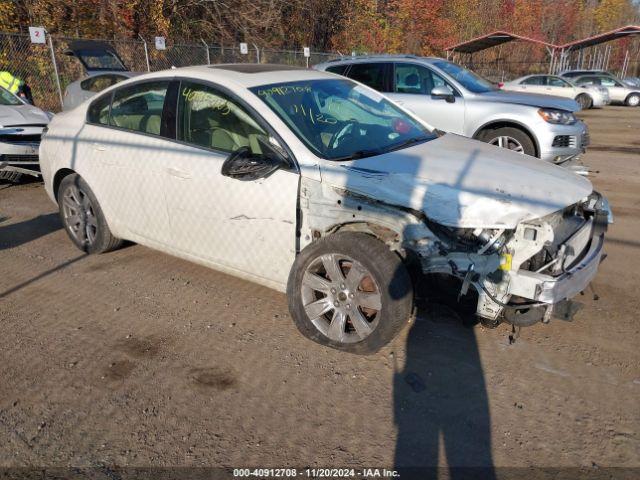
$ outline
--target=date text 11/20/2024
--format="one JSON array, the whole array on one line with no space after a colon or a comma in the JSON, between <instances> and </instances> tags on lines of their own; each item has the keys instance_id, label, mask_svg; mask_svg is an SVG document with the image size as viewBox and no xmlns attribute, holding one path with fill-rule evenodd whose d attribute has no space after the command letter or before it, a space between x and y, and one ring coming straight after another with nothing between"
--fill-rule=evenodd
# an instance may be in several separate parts
<instances>
[{"instance_id":1,"label":"date text 11/20/2024","mask_svg":"<svg viewBox=\"0 0 640 480\"><path fill-rule=\"evenodd\" d=\"M362 469L344 468L308 468L304 469L286 468L257 468L253 469L246 468L242 469L233 469L233 478L249 477L258 478L292 478L296 477L317 478L361 478L365 479L376 478L397 478L401 475L396 471L382 468L366 468Z\"/></svg>"}]
</instances>

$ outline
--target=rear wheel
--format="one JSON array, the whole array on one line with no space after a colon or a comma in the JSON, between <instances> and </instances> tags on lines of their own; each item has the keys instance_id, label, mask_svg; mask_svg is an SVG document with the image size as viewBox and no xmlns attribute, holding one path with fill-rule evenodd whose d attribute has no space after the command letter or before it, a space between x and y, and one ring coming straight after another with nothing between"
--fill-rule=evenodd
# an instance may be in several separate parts
<instances>
[{"instance_id":1,"label":"rear wheel","mask_svg":"<svg viewBox=\"0 0 640 480\"><path fill-rule=\"evenodd\" d=\"M57 197L61 219L70 238L79 249L89 254L107 252L120 246L122 241L111 234L102 211L95 196L85 181L78 174L72 174L65 177L60 184Z\"/></svg>"},{"instance_id":2,"label":"rear wheel","mask_svg":"<svg viewBox=\"0 0 640 480\"><path fill-rule=\"evenodd\" d=\"M625 104L628 106L632 106L634 107L640 105L640 95L635 93L629 95L626 99Z\"/></svg>"},{"instance_id":3,"label":"rear wheel","mask_svg":"<svg viewBox=\"0 0 640 480\"><path fill-rule=\"evenodd\" d=\"M502 148L506 148L516 152L534 156L536 155L534 143L527 133L517 128L511 127L503 127L495 129L487 129L481 134L480 139L488 143Z\"/></svg>"},{"instance_id":4,"label":"rear wheel","mask_svg":"<svg viewBox=\"0 0 640 480\"><path fill-rule=\"evenodd\" d=\"M413 289L409 274L398 256L389 250L387 246L368 234L345 232L332 235L316 241L301 252L296 259L289 278L287 289L290 311L297 327L303 335L320 344L334 348L360 354L374 353L393 339L403 326L410 322L413 306Z\"/></svg>"},{"instance_id":5,"label":"rear wheel","mask_svg":"<svg viewBox=\"0 0 640 480\"><path fill-rule=\"evenodd\" d=\"M591 108L593 104L592 98L588 95L583 93L583 94L578 95L575 100L580 106L582 110L586 110Z\"/></svg>"}]
</instances>

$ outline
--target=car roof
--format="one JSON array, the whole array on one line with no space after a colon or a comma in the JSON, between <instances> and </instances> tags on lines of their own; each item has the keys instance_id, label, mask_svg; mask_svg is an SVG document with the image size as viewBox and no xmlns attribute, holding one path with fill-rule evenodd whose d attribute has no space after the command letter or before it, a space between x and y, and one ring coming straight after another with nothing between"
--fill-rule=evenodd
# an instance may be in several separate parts
<instances>
[{"instance_id":1,"label":"car roof","mask_svg":"<svg viewBox=\"0 0 640 480\"><path fill-rule=\"evenodd\" d=\"M322 66L327 67L331 65L341 64L362 63L374 61L381 61L414 60L422 61L428 63L432 63L436 61L446 60L439 57L427 57L405 54L379 54L377 55L347 56L325 62L315 66Z\"/></svg>"},{"instance_id":2,"label":"car roof","mask_svg":"<svg viewBox=\"0 0 640 480\"><path fill-rule=\"evenodd\" d=\"M245 88L276 83L302 81L316 79L336 78L334 75L320 71L287 65L263 64L217 64L176 68L145 74L123 82L118 85L140 80L171 76L179 77L183 76L218 83L232 83Z\"/></svg>"}]
</instances>

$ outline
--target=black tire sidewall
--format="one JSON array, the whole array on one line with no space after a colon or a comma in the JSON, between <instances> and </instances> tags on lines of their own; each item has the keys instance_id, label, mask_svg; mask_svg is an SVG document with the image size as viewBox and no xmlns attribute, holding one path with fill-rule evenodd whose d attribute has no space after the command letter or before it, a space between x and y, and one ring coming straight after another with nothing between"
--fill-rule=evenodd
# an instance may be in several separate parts
<instances>
[{"instance_id":1,"label":"black tire sidewall","mask_svg":"<svg viewBox=\"0 0 640 480\"><path fill-rule=\"evenodd\" d=\"M634 106L636 107L640 106L640 103L635 105L631 105L630 100L632 99L630 98L639 97L640 99L640 94L633 93L629 95L628 96L625 100L625 104L628 106Z\"/></svg>"},{"instance_id":2,"label":"black tire sidewall","mask_svg":"<svg viewBox=\"0 0 640 480\"><path fill-rule=\"evenodd\" d=\"M340 350L358 354L372 354L391 341L403 327L411 322L413 306L413 286L408 272L400 258L385 245L374 237L365 233L339 232L316 241L304 249L297 257L291 270L287 287L289 309L296 326L303 335L317 343ZM375 330L362 341L354 343L342 343L334 341L325 336L315 327L305 312L301 294L302 278L309 264L319 256L327 253L336 253L343 254L356 260L369 270L379 287L382 298L382 310L377 314L382 316Z\"/></svg>"},{"instance_id":3,"label":"black tire sidewall","mask_svg":"<svg viewBox=\"0 0 640 480\"><path fill-rule=\"evenodd\" d=\"M102 253L114 248L117 239L112 235L100 206L94 194L82 177L77 174L72 174L65 177L62 181L58 190L57 202L58 200L60 218L69 237L77 248L89 254ZM65 219L62 204L62 200L64 193L71 185L74 185L82 190L89 198L96 218L97 228L96 239L94 243L89 245L80 243L71 233Z\"/></svg>"},{"instance_id":4,"label":"black tire sidewall","mask_svg":"<svg viewBox=\"0 0 640 480\"><path fill-rule=\"evenodd\" d=\"M534 143L527 133L517 128L511 127L503 127L495 129L490 129L485 131L481 138L487 143L496 138L502 136L509 136L517 140L522 146L525 154L532 156L536 156L536 151Z\"/></svg>"},{"instance_id":5,"label":"black tire sidewall","mask_svg":"<svg viewBox=\"0 0 640 480\"><path fill-rule=\"evenodd\" d=\"M576 98L576 100L580 105L583 110L586 110L591 108L593 104L592 98L587 94L583 93Z\"/></svg>"}]
</instances>

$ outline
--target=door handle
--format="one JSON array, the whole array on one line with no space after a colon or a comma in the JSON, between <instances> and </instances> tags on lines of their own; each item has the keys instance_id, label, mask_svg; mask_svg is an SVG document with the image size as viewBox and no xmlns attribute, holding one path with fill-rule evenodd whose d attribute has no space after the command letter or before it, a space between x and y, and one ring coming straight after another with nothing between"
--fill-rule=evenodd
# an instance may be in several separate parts
<instances>
[{"instance_id":1,"label":"door handle","mask_svg":"<svg viewBox=\"0 0 640 480\"><path fill-rule=\"evenodd\" d=\"M95 151L99 151L101 152L106 151L106 147L104 145L94 142L92 145L92 146Z\"/></svg>"},{"instance_id":2,"label":"door handle","mask_svg":"<svg viewBox=\"0 0 640 480\"><path fill-rule=\"evenodd\" d=\"M168 167L170 168L166 168L166 172L170 175L178 178L185 179L190 179L191 175L187 172L172 168Z\"/></svg>"}]
</instances>

